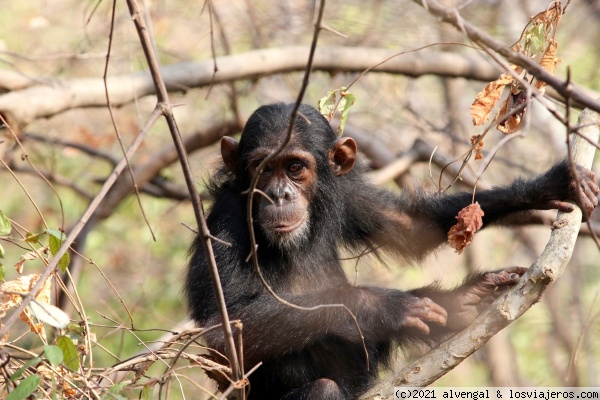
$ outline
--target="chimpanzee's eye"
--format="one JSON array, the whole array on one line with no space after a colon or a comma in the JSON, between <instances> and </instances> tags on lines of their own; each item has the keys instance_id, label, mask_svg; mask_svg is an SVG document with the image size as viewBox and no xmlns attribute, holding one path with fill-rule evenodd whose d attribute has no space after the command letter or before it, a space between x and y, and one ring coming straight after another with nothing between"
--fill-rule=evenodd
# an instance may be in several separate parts
<instances>
[{"instance_id":1,"label":"chimpanzee's eye","mask_svg":"<svg viewBox=\"0 0 600 400\"><path fill-rule=\"evenodd\" d=\"M296 161L292 161L288 166L288 171L292 173L297 173L303 170L304 169L304 165L300 162Z\"/></svg>"}]
</instances>

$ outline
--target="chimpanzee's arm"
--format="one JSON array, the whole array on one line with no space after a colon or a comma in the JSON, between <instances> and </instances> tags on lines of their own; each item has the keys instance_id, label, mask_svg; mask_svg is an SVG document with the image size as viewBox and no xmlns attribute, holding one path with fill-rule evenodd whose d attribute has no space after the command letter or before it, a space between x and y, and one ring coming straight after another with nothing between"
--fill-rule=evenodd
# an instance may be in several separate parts
<instances>
[{"instance_id":1,"label":"chimpanzee's arm","mask_svg":"<svg viewBox=\"0 0 600 400\"><path fill-rule=\"evenodd\" d=\"M302 349L318 341L331 337L347 340L349 343L361 345L360 333L370 343L389 343L393 340L408 337L423 337L429 332L429 326L446 325L446 311L431 300L417 297L410 293L397 290L372 287L355 287L346 285L297 295L281 295L289 302L300 306L309 307L318 305L343 304L355 315L360 328L360 332L348 311L341 307L325 307L312 311L300 310L281 303L270 295L265 293L260 295L247 304L238 304L230 308L230 319L239 319L243 322L244 354L248 361L259 361L275 354L284 354ZM212 346L222 341L222 332L217 331L208 337Z\"/></svg>"},{"instance_id":2,"label":"chimpanzee's arm","mask_svg":"<svg viewBox=\"0 0 600 400\"><path fill-rule=\"evenodd\" d=\"M598 186L594 183L595 177L594 173L579 166L575 166L581 186L577 187L576 179L572 176L567 160L555 165L545 173L533 179L527 180L519 178L509 185L475 193L475 201L479 203L485 214L483 218L484 227L494 223L501 222L503 218L508 217L515 213L526 211L556 209L562 211L569 212L573 210L573 205L566 201L574 201L579 203L588 216L597 204ZM433 214L435 222L446 232L456 223L456 216L461 209L472 202L472 193L461 193L455 195L430 197L427 202Z\"/></svg>"},{"instance_id":3,"label":"chimpanzee's arm","mask_svg":"<svg viewBox=\"0 0 600 400\"><path fill-rule=\"evenodd\" d=\"M321 305L342 304L348 307L324 307L311 311L297 309L279 301L266 291L256 276L252 267L245 262L246 252L239 239L220 231L209 216L210 227L222 238L233 244L229 247L219 242L214 244L214 248L230 320L240 319L243 324L244 352L247 363L257 362L275 355L298 350L331 336L361 346L360 334L370 343L387 343L407 337L427 335L430 325L444 325L446 321L446 311L434 302L400 290L372 287L354 287L347 282L339 266L334 262L330 268L298 270L287 276L288 283L275 288L276 292L289 303L303 307L312 307ZM220 323L205 257L197 239L194 246L186 283L186 290L192 318L207 327ZM223 336L219 329L208 333L206 337L210 346L219 349L224 349ZM310 276L310 283L300 290L295 282L307 282ZM348 310L356 317L360 332ZM270 269L266 266L264 270L268 274Z\"/></svg>"},{"instance_id":4,"label":"chimpanzee's arm","mask_svg":"<svg viewBox=\"0 0 600 400\"><path fill-rule=\"evenodd\" d=\"M385 247L408 259L419 259L447 241L447 231L457 222L456 217L461 209L472 203L472 193L468 192L448 195L428 194L423 193L393 199L389 194L375 191L366 191L364 196L372 199L361 199L361 204L374 204L370 209L375 211L368 215L363 215L359 209L353 213L359 217L350 219L357 225L375 226L374 221L380 221L377 229L372 229L367 237L378 245ZM484 213L483 221L484 227L496 223L502 223L518 213L533 210L556 209L563 211L574 210L569 200L578 202L589 216L597 204L598 187L594 181L595 177L593 172L577 166L579 187L572 176L568 161L557 164L545 173L533 179L518 179L506 186L476 192L475 201L479 203ZM354 228L355 233L361 229Z\"/></svg>"},{"instance_id":5,"label":"chimpanzee's arm","mask_svg":"<svg viewBox=\"0 0 600 400\"><path fill-rule=\"evenodd\" d=\"M356 287L345 285L294 295L282 295L286 300L298 306L309 307L319 305L344 304L347 308L337 307L323 307L313 311L302 310L283 304L265 292L245 304L235 304L230 310L232 319L240 319L243 324L243 331L245 355L250 363L268 358L273 355L297 351L329 337L346 340L350 344L361 346L361 333L368 347L378 343L390 343L395 340L401 343L414 340L434 344L449 334L463 329L470 324L481 311L507 289L518 282L527 269L518 267L511 267L501 271L474 274L467 278L461 287L451 290L442 290L435 285L406 292L397 290L373 287ZM209 343L218 348L223 339L220 330L208 335ZM360 328L359 332L348 310L352 311Z\"/></svg>"}]
</instances>

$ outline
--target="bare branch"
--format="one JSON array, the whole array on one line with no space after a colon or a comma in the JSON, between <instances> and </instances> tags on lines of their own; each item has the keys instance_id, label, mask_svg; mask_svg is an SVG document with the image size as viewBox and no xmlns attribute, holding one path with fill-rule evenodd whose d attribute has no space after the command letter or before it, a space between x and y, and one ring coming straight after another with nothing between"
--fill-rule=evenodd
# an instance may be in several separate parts
<instances>
[{"instance_id":1,"label":"bare branch","mask_svg":"<svg viewBox=\"0 0 600 400\"><path fill-rule=\"evenodd\" d=\"M179 63L160 68L160 72L168 91L185 91L192 88L207 87L212 83L219 84L287 72L304 71L310 48L298 46L266 49L215 58L220 68L213 78L214 68L213 60ZM86 78L59 81L51 85L38 85L0 95L0 112L10 113L20 124L26 124L38 118L45 118L75 108L107 106L103 80L99 78ZM495 79L500 72L494 67L478 59L445 52L430 52L423 51L394 58L371 71L397 73L414 77L429 74L444 76L457 76L486 81ZM393 56L398 52L384 49L335 47L318 47L315 52L313 71L342 72L360 72ZM152 78L148 71L134 74L108 77L106 83L113 106L128 104L137 98L157 93Z\"/></svg>"},{"instance_id":2,"label":"bare branch","mask_svg":"<svg viewBox=\"0 0 600 400\"><path fill-rule=\"evenodd\" d=\"M135 166L134 171L134 175L138 184L142 186L146 184L156 177L157 177L161 170L174 163L180 158L176 148L172 143L165 146L153 155L149 156L143 164ZM217 141L225 135L233 135L241 130L241 126L235 120L229 122L219 123L214 126L209 127L205 130L196 132L186 137L183 142L185 150L189 154L196 150L207 146ZM106 198L97 213L99 217L105 218L111 215L117 205L133 192L133 185L131 180L121 177L117 183Z\"/></svg>"},{"instance_id":3,"label":"bare branch","mask_svg":"<svg viewBox=\"0 0 600 400\"><path fill-rule=\"evenodd\" d=\"M210 238L211 236L206 223L201 199L197 190L183 141L173 114L166 85L161 73L158 58L154 51L151 38L142 15L139 5L136 0L128 0L127 3L148 63L155 88L157 92L158 108L160 108L169 128L177 153L190 196L205 253L208 261L211 278L220 315L222 320L226 347L232 370L232 379L237 382L243 375L242 366L239 364L224 298L223 292Z\"/></svg>"},{"instance_id":4,"label":"bare branch","mask_svg":"<svg viewBox=\"0 0 600 400\"><path fill-rule=\"evenodd\" d=\"M424 7L432 14L453 25L459 30L463 32L474 42L490 49L501 55L513 64L523 67L529 73L537 79L546 83L557 91L557 93L566 98L569 97L575 102L597 112L600 112L600 101L584 92L581 88L573 87L568 87L566 80L558 78L544 69L540 64L520 53L514 51L504 43L496 39L484 31L478 28L462 18L456 8L445 7L438 0L412 0L416 3Z\"/></svg>"},{"instance_id":5,"label":"bare branch","mask_svg":"<svg viewBox=\"0 0 600 400\"><path fill-rule=\"evenodd\" d=\"M19 316L39 291L44 283L55 270L59 261L73 243L90 219L102 200L106 195L126 165L124 157L115 168L99 192L95 197L79 220L62 243L61 246L41 275L37 283L27 295L23 297L21 305L5 320L3 325L0 329L0 337L4 336L19 317ZM131 157L135 152L145 137L149 129L161 115L161 110L157 107L152 114L136 138L127 151L127 156Z\"/></svg>"},{"instance_id":6,"label":"bare branch","mask_svg":"<svg viewBox=\"0 0 600 400\"><path fill-rule=\"evenodd\" d=\"M475 80L488 81L496 79L500 71L479 58L454 53L429 51L424 50L395 57L396 51L375 48L319 47L315 52L313 71L336 72L361 72L389 58L390 60L372 69L371 72L381 72L416 77L427 75L435 75L445 77L462 77ZM190 89L231 82L282 73L303 71L310 48L302 46L295 46L258 50L215 58L220 68L213 78L213 60L177 63L159 69L168 91L186 91ZM24 89L0 95L0 112L11 114L22 126L38 118L46 118L74 108L107 106L102 78L84 78L60 81L49 84L30 86ZM148 71L135 74L107 77L107 85L113 107L128 104L136 98L156 94L152 79ZM576 104L580 104L579 98L595 98L600 96L589 89L573 88L573 98ZM563 90L553 90L552 86L562 87L563 81L555 77L546 91L550 96L562 99ZM4 73L0 70L0 82Z\"/></svg>"}]
</instances>

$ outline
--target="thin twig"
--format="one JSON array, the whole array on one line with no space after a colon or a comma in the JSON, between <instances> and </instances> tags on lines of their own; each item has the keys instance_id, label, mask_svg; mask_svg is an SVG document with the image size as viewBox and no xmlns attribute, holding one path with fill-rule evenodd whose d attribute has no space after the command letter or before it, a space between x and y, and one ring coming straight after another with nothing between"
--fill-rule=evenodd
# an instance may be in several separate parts
<instances>
[{"instance_id":1,"label":"thin twig","mask_svg":"<svg viewBox=\"0 0 600 400\"><path fill-rule=\"evenodd\" d=\"M600 112L600 101L594 99L575 86L568 92L564 81L556 77L547 71L534 60L518 52L513 51L510 47L463 19L455 8L447 7L443 6L438 0L427 0L427 4L426 9L432 14L453 25L458 29L462 31L474 42L482 46L485 46L493 50L514 64L523 67L528 73L532 75L538 80L546 83L555 89L558 93L564 97L568 95L576 102L596 112ZM412 0L416 3L425 7L422 0Z\"/></svg>"},{"instance_id":2,"label":"thin twig","mask_svg":"<svg viewBox=\"0 0 600 400\"><path fill-rule=\"evenodd\" d=\"M24 141L29 140L46 143L52 145L57 145L61 147L69 147L80 151L93 157L97 157L105 160L112 164L113 166L117 164L118 160L109 153L103 152L86 145L69 141L54 137L49 137L42 135L28 132L24 132L23 137Z\"/></svg>"},{"instance_id":3,"label":"thin twig","mask_svg":"<svg viewBox=\"0 0 600 400\"><path fill-rule=\"evenodd\" d=\"M59 261L86 225L101 202L126 166L126 161L122 158L109 177L84 213L63 242L61 246L41 275L37 283L28 294L24 296L20 305L7 319L3 321L3 325L0 329L0 337L4 336L16 321L20 315L38 292L49 277L56 269ZM126 154L129 156L133 155L144 139L149 129L161 115L161 110L157 107L150 116L148 120L129 148Z\"/></svg>"},{"instance_id":4,"label":"thin twig","mask_svg":"<svg viewBox=\"0 0 600 400\"><path fill-rule=\"evenodd\" d=\"M114 27L116 8L116 0L113 0L107 50L104 68L103 77L104 87L107 105L111 121L114 131L127 164L128 171L132 181L132 184L140 211L145 222L151 234L153 241L156 242L156 237L144 210L141 200L139 190L133 170L126 153L119 127L116 122L110 97L108 87L108 69L112 46L112 40L114 31Z\"/></svg>"},{"instance_id":5,"label":"thin twig","mask_svg":"<svg viewBox=\"0 0 600 400\"><path fill-rule=\"evenodd\" d=\"M369 368L369 356L363 334L356 317L350 309L345 304L322 304L310 307L299 306L288 301L279 296L268 283L263 275L259 265L257 252L258 246L256 242L253 219L253 198L261 174L265 166L285 148L291 139L294 123L305 92L308 85L316 48L321 27L325 5L325 0L321 0L318 15L314 27L313 38L302 84L298 95L290 116L290 120L284 141L272 152L268 156L263 159L256 169L248 190L247 211L247 220L252 249L248 259L251 258L256 272L262 284L267 290L276 300L285 305L298 310L311 311L319 310L325 308L342 308L350 315L356 327L362 343L365 354L367 369Z\"/></svg>"},{"instance_id":6,"label":"thin twig","mask_svg":"<svg viewBox=\"0 0 600 400\"><path fill-rule=\"evenodd\" d=\"M197 224L207 260L217 304L223 324L226 350L231 363L233 379L237 381L243 374L242 367L239 363L224 297L221 283L211 242L210 233L206 224L201 198L196 188L191 168L179 130L171 109L172 108L166 86L162 77L157 56L153 51L152 42L145 25L139 5L136 0L127 0L128 7L136 28L150 71L157 93L158 102L157 107L165 118L179 157L180 162L188 190L190 194Z\"/></svg>"}]
</instances>

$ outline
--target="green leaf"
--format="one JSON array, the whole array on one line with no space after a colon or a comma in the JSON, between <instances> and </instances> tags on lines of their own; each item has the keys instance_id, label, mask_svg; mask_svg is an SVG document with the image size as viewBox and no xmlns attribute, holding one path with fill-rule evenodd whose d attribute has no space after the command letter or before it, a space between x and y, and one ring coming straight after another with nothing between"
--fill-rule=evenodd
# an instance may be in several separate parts
<instances>
[{"instance_id":1,"label":"green leaf","mask_svg":"<svg viewBox=\"0 0 600 400\"><path fill-rule=\"evenodd\" d=\"M76 323L70 323L68 327L68 331L71 332L81 335L83 335L85 332L85 328L82 326Z\"/></svg>"},{"instance_id":2,"label":"green leaf","mask_svg":"<svg viewBox=\"0 0 600 400\"><path fill-rule=\"evenodd\" d=\"M113 394L117 394L121 392L127 386L128 382L126 381L122 382L121 382L114 385L109 388L109 392Z\"/></svg>"},{"instance_id":3,"label":"green leaf","mask_svg":"<svg viewBox=\"0 0 600 400\"><path fill-rule=\"evenodd\" d=\"M542 23L533 26L526 31L524 35L525 40L524 43L524 48L532 55L543 53L545 49L546 35L546 25Z\"/></svg>"},{"instance_id":4,"label":"green leaf","mask_svg":"<svg viewBox=\"0 0 600 400\"><path fill-rule=\"evenodd\" d=\"M18 380L22 375L25 370L32 366L36 365L42 361L40 357L36 357L28 361L12 375L10 379L14 382Z\"/></svg>"},{"instance_id":5,"label":"green leaf","mask_svg":"<svg viewBox=\"0 0 600 400\"><path fill-rule=\"evenodd\" d=\"M61 258L58 263L58 268L59 268L61 272L65 273L70 263L70 257L68 252L66 252Z\"/></svg>"},{"instance_id":6,"label":"green leaf","mask_svg":"<svg viewBox=\"0 0 600 400\"><path fill-rule=\"evenodd\" d=\"M58 251L60 248L61 244L61 240L52 235L50 235L49 238L49 248L51 252L52 255L55 255Z\"/></svg>"},{"instance_id":7,"label":"green leaf","mask_svg":"<svg viewBox=\"0 0 600 400\"><path fill-rule=\"evenodd\" d=\"M11 232L12 228L11 224L9 220L4 213L0 210L0 235L9 235Z\"/></svg>"},{"instance_id":8,"label":"green leaf","mask_svg":"<svg viewBox=\"0 0 600 400\"><path fill-rule=\"evenodd\" d=\"M77 348L71 339L66 336L59 336L57 339L57 344L61 349L63 354L65 366L74 371L78 371L80 364Z\"/></svg>"},{"instance_id":9,"label":"green leaf","mask_svg":"<svg viewBox=\"0 0 600 400\"><path fill-rule=\"evenodd\" d=\"M39 242L39 237L46 233L40 233L34 234L30 232L28 232L27 231L25 240L29 243L35 244Z\"/></svg>"},{"instance_id":10,"label":"green leaf","mask_svg":"<svg viewBox=\"0 0 600 400\"><path fill-rule=\"evenodd\" d=\"M59 242L63 242L66 238L65 234L61 231L57 229L49 229L45 232L47 233L52 237L53 237L59 240Z\"/></svg>"},{"instance_id":11,"label":"green leaf","mask_svg":"<svg viewBox=\"0 0 600 400\"><path fill-rule=\"evenodd\" d=\"M348 92L346 87L341 87L340 89L327 91L327 96L320 99L318 105L319 110L330 122L337 110L341 113L340 124L338 128L338 132L339 136L342 136L350 109L356 100L355 96L349 92ZM340 91L340 98L338 102L337 95Z\"/></svg>"},{"instance_id":12,"label":"green leaf","mask_svg":"<svg viewBox=\"0 0 600 400\"><path fill-rule=\"evenodd\" d=\"M80 324L71 323L67 328L66 332L64 334L69 337L69 338L75 342L80 343L85 339L85 329L84 327L79 325Z\"/></svg>"},{"instance_id":13,"label":"green leaf","mask_svg":"<svg viewBox=\"0 0 600 400\"><path fill-rule=\"evenodd\" d=\"M5 277L5 270L4 266L0 261L0 281L4 281Z\"/></svg>"},{"instance_id":14,"label":"green leaf","mask_svg":"<svg viewBox=\"0 0 600 400\"><path fill-rule=\"evenodd\" d=\"M115 400L127 400L127 397L123 396L121 393L123 390L127 388L128 382L121 382L110 387L106 397Z\"/></svg>"},{"instance_id":15,"label":"green leaf","mask_svg":"<svg viewBox=\"0 0 600 400\"><path fill-rule=\"evenodd\" d=\"M335 112L335 107L337 100L337 90L330 90L325 97L321 98L318 103L318 109L321 114L325 116L328 120L332 119Z\"/></svg>"},{"instance_id":16,"label":"green leaf","mask_svg":"<svg viewBox=\"0 0 600 400\"><path fill-rule=\"evenodd\" d=\"M57 328L62 329L66 328L70 322L69 316L57 307L52 305L34 301L32 301L28 306L31 312L35 318L42 322Z\"/></svg>"},{"instance_id":17,"label":"green leaf","mask_svg":"<svg viewBox=\"0 0 600 400\"><path fill-rule=\"evenodd\" d=\"M49 247L52 255L56 254L60 248L61 245L64 240L64 234L57 230L48 230L49 235ZM58 262L58 266L61 272L65 272L69 265L70 261L70 257L67 251ZM56 237L56 232L63 236L62 240Z\"/></svg>"},{"instance_id":18,"label":"green leaf","mask_svg":"<svg viewBox=\"0 0 600 400\"><path fill-rule=\"evenodd\" d=\"M63 362L64 356L63 358L63 353L60 347L53 345L45 345L44 348L44 353L49 362L54 366L58 366Z\"/></svg>"},{"instance_id":19,"label":"green leaf","mask_svg":"<svg viewBox=\"0 0 600 400\"><path fill-rule=\"evenodd\" d=\"M1 244L0 242L0 258L4 258L5 253L4 249Z\"/></svg>"},{"instance_id":20,"label":"green leaf","mask_svg":"<svg viewBox=\"0 0 600 400\"><path fill-rule=\"evenodd\" d=\"M342 98L337 110L341 112L341 117L340 124L338 128L338 132L339 136L342 136L344 131L345 125L350 109L354 104L356 100L355 96L349 92L342 91Z\"/></svg>"},{"instance_id":21,"label":"green leaf","mask_svg":"<svg viewBox=\"0 0 600 400\"><path fill-rule=\"evenodd\" d=\"M72 323L71 322L67 328L67 330L70 332L78 335L82 335L85 334L85 328L82 326L73 322Z\"/></svg>"},{"instance_id":22,"label":"green leaf","mask_svg":"<svg viewBox=\"0 0 600 400\"><path fill-rule=\"evenodd\" d=\"M37 375L31 375L21 381L17 387L11 392L10 392L6 398L6 400L21 400L25 399L29 396L34 392L41 381L41 377Z\"/></svg>"},{"instance_id":23,"label":"green leaf","mask_svg":"<svg viewBox=\"0 0 600 400\"><path fill-rule=\"evenodd\" d=\"M118 400L129 400L128 398L120 394L116 394L108 392L106 396L104 397L105 399Z\"/></svg>"}]
</instances>

